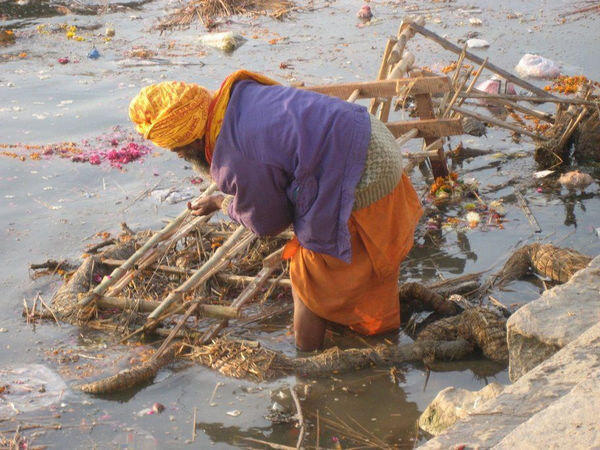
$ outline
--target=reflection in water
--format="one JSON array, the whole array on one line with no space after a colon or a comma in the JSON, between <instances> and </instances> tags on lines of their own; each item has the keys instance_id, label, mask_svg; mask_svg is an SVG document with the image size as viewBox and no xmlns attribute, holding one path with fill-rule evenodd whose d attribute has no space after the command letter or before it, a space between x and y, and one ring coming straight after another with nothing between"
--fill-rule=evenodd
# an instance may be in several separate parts
<instances>
[{"instance_id":1,"label":"reflection in water","mask_svg":"<svg viewBox=\"0 0 600 450\"><path fill-rule=\"evenodd\" d=\"M591 199L595 197L595 193L582 192L578 194L573 192L569 192L566 196L557 196L563 203L565 207L565 218L564 223L567 227L573 225L574 228L577 228L577 221L575 211L575 206L579 206L583 213L587 212L583 200Z\"/></svg>"}]
</instances>

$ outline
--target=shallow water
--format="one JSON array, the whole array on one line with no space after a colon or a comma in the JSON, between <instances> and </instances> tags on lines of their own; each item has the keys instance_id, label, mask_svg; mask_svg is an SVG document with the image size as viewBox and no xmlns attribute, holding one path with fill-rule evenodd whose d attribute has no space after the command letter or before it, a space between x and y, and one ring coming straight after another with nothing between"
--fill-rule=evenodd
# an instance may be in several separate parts
<instances>
[{"instance_id":1,"label":"shallow water","mask_svg":"<svg viewBox=\"0 0 600 450\"><path fill-rule=\"evenodd\" d=\"M572 1L542 1L476 2L482 14L462 13L472 5L465 2L370 2L377 21L359 29L354 14L361 4L346 0L330 3L314 3L315 12L294 12L289 21L279 22L266 18L237 18L220 29L242 32L250 41L229 56L201 46L196 38L204 32L200 26L161 35L150 27L172 4L158 0L138 9L93 16L51 16L28 7L28 17L0 22L0 28L18 28L16 45L0 49L0 144L75 141L108 132L113 125L127 126L127 102L144 84L165 79L195 81L215 89L225 75L241 66L264 73L284 83L302 81L308 84L369 79L375 76L387 35L394 34L406 10L431 10L428 27L455 40L474 30L491 43L489 51L477 51L502 67L512 68L524 52L537 52L562 64L564 72L600 79L600 53L597 16L560 24L556 16L570 7ZM273 425L264 417L272 406L271 392L287 385L311 386L301 404L311 426L305 442L310 446L316 445L316 415L319 410L319 445L332 448L338 438L344 448L361 444L347 438L347 432L326 428L344 422L369 440L362 445L396 445L407 448L426 438L415 431L418 415L441 388L453 385L477 390L492 380L507 383L507 372L483 360L437 366L429 373L420 365L403 365L397 382L391 381L387 371L371 370L320 380L286 379L260 385L226 378L200 367L182 364L160 372L154 383L123 396L98 399L69 390L58 403L24 422L63 423L64 429L37 436L33 442L59 448L143 448L182 447L191 438L194 407L198 428L193 446L222 448L247 445L241 438L251 437L294 446L298 431L291 425ZM32 299L38 291L47 300L58 285L59 279L29 279L28 264L52 258L76 259L98 231L118 232L122 220L132 227L161 227L163 218L176 215L184 205L157 205L152 199L138 196L150 187L190 187L193 173L171 155L157 151L154 155L128 165L125 171L53 158L27 162L0 156L0 250L4 258L0 323L1 365L40 363L62 371L70 387L75 383L65 368L91 361L98 352L110 351L126 360L128 349L114 349L106 337L70 326L47 323L28 326L20 316L23 298ZM403 266L403 279L425 281L484 270L501 263L516 246L541 239L595 256L600 251L597 185L593 185L582 195L570 194L556 186L553 178L535 182L531 143L515 144L502 130L490 129L484 138L461 137L465 145L504 153L506 157L483 156L454 167L461 177L476 177L483 191L516 176L543 233L534 234L509 187L485 196L486 201L503 198L507 211L505 229L427 231L421 225L416 244ZM249 328L248 335L258 336L270 346L293 354L287 314L270 327ZM421 37L408 44L423 66L445 65L456 58ZM529 281L512 282L510 291L495 294L506 305L529 302L539 294L540 287ZM67 40L64 32L51 32L63 22L80 28L100 24L98 31L80 31L86 42ZM157 51L156 59L149 62L126 58L123 53L140 44ZM161 415L136 415L158 401L167 408ZM79 362L65 365L57 358L65 352L81 354ZM109 43L100 37L107 23L116 29L116 37ZM420 193L425 189L426 180L416 170L411 176ZM103 56L96 61L85 57L94 44ZM472 14L483 19L484 26L473 28L467 21ZM346 336L332 336L336 343L360 345ZM523 13L523 20L506 20L506 14L513 11ZM400 342L409 341L402 333L387 336ZM0 16L10 13L5 2L0 3ZM220 381L214 400L215 406L208 406L212 392ZM69 56L71 63L60 65L56 59ZM48 34L35 30L45 23ZM583 168L595 176L594 167ZM237 417L226 414L239 409Z\"/></svg>"}]
</instances>

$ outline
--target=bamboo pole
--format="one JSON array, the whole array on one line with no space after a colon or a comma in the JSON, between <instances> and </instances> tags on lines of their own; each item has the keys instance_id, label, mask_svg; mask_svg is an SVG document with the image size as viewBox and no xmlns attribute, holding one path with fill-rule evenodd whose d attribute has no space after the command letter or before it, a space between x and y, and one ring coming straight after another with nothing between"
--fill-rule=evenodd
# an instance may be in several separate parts
<instances>
[{"instance_id":1,"label":"bamboo pole","mask_svg":"<svg viewBox=\"0 0 600 450\"><path fill-rule=\"evenodd\" d=\"M98 296L103 295L107 289L116 283L126 274L129 269L133 268L137 261L141 258L155 245L167 239L177 231L177 229L190 214L190 212L187 208L175 218L175 219L160 231L153 236L128 259L124 264L113 271L110 276L106 277L96 286L92 292L79 301L78 308L84 307L94 300ZM198 198L206 197L215 191L217 187L213 182Z\"/></svg>"},{"instance_id":2,"label":"bamboo pole","mask_svg":"<svg viewBox=\"0 0 600 450\"><path fill-rule=\"evenodd\" d=\"M419 129L413 128L396 139L396 143L398 147L403 145L410 140L417 137L419 133Z\"/></svg>"},{"instance_id":3,"label":"bamboo pole","mask_svg":"<svg viewBox=\"0 0 600 450\"><path fill-rule=\"evenodd\" d=\"M553 123L554 121L551 114L535 110L521 105L515 102L511 101L507 98L490 99L490 97L489 101L492 103L517 110L550 123ZM476 94L485 94L485 92L474 88L471 90Z\"/></svg>"},{"instance_id":4,"label":"bamboo pole","mask_svg":"<svg viewBox=\"0 0 600 450\"><path fill-rule=\"evenodd\" d=\"M96 301L98 306L102 308L117 308L123 310L127 309L134 310L141 312L153 312L160 304L160 302L140 299L132 299L123 297L99 296ZM198 307L202 314L206 316L218 318L235 318L239 317L239 312L237 309L230 306L210 304L200 304Z\"/></svg>"},{"instance_id":5,"label":"bamboo pole","mask_svg":"<svg viewBox=\"0 0 600 450\"><path fill-rule=\"evenodd\" d=\"M488 61L488 60L487 56L484 61L480 66L470 83L465 92L467 96L470 94L484 69ZM461 96L462 93L460 89L457 93L459 97L461 97L459 101L458 102L457 106L461 107L463 103L466 98L466 96Z\"/></svg>"},{"instance_id":6,"label":"bamboo pole","mask_svg":"<svg viewBox=\"0 0 600 450\"><path fill-rule=\"evenodd\" d=\"M348 96L347 102L352 103L354 103L358 98L360 94L360 89L355 89L349 97Z\"/></svg>"},{"instance_id":7,"label":"bamboo pole","mask_svg":"<svg viewBox=\"0 0 600 450\"><path fill-rule=\"evenodd\" d=\"M497 74L519 86L542 97L548 97L553 98L554 96L530 83L489 62L487 64L487 69ZM462 50L457 46L446 39L422 26L412 23L409 26L414 30L429 39L439 44L444 48L457 54L460 54ZM480 57L467 51L465 54L466 58L478 64L482 64L485 61Z\"/></svg>"},{"instance_id":8,"label":"bamboo pole","mask_svg":"<svg viewBox=\"0 0 600 450\"><path fill-rule=\"evenodd\" d=\"M482 121L486 122L491 123L500 127L508 129L531 137L542 141L549 140L546 137L529 131L524 128L518 126L495 118L490 116L483 115L467 109L453 105L452 109L457 112L463 115L470 116Z\"/></svg>"},{"instance_id":9,"label":"bamboo pole","mask_svg":"<svg viewBox=\"0 0 600 450\"><path fill-rule=\"evenodd\" d=\"M471 75L472 71L472 69L470 69L457 88L454 94L447 105L446 106L441 116L442 118L448 117L452 107L456 102L460 93L466 84Z\"/></svg>"},{"instance_id":10,"label":"bamboo pole","mask_svg":"<svg viewBox=\"0 0 600 450\"><path fill-rule=\"evenodd\" d=\"M489 94L482 91L468 93L463 92L459 95L462 97L489 99L502 99L509 100L514 102L523 101L534 103L542 103L573 104L579 104L591 106L599 105L598 101L585 100L580 98L546 97L534 97L523 95L495 94Z\"/></svg>"},{"instance_id":11,"label":"bamboo pole","mask_svg":"<svg viewBox=\"0 0 600 450\"><path fill-rule=\"evenodd\" d=\"M268 255L263 261L263 267L256 277L250 282L232 303L230 306L239 312L242 306L253 298L264 285L267 280L280 264L283 251L283 247ZM228 326L228 320L223 320L206 331L200 340L202 344L210 342L220 331Z\"/></svg>"},{"instance_id":12,"label":"bamboo pole","mask_svg":"<svg viewBox=\"0 0 600 450\"><path fill-rule=\"evenodd\" d=\"M239 226L235 231L196 272L181 285L170 293L148 317L148 320L154 320L164 312L172 303L181 298L183 294L197 287L207 279L207 275L211 273L212 269L227 256L228 252L238 244L238 240L247 231L243 226ZM247 243L251 240L247 237L240 241Z\"/></svg>"},{"instance_id":13,"label":"bamboo pole","mask_svg":"<svg viewBox=\"0 0 600 450\"><path fill-rule=\"evenodd\" d=\"M380 65L379 72L378 70L377 80L385 80L387 76L388 66L388 58L394 45L396 44L396 39L388 39ZM375 114L379 105L379 99L374 97L370 102L369 111L370 114Z\"/></svg>"}]
</instances>

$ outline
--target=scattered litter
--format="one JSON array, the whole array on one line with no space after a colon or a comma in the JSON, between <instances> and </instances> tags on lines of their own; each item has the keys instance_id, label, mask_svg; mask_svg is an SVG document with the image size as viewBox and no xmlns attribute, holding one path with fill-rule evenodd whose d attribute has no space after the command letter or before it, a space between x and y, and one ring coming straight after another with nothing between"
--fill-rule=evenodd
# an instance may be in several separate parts
<instances>
[{"instance_id":1,"label":"scattered litter","mask_svg":"<svg viewBox=\"0 0 600 450\"><path fill-rule=\"evenodd\" d=\"M229 411L225 413L230 416L235 417L239 416L241 413L241 411L239 410L231 410L233 411Z\"/></svg>"},{"instance_id":2,"label":"scattered litter","mask_svg":"<svg viewBox=\"0 0 600 450\"><path fill-rule=\"evenodd\" d=\"M466 42L468 48L486 48L490 46L489 42L483 39L471 38L473 39L468 39Z\"/></svg>"},{"instance_id":3,"label":"scattered litter","mask_svg":"<svg viewBox=\"0 0 600 450\"><path fill-rule=\"evenodd\" d=\"M203 45L221 50L225 52L232 52L244 44L248 40L240 35L230 31L229 32L211 33L200 36L200 40Z\"/></svg>"},{"instance_id":4,"label":"scattered litter","mask_svg":"<svg viewBox=\"0 0 600 450\"><path fill-rule=\"evenodd\" d=\"M0 378L2 385L2 401L0 401L0 416L5 418L19 413L35 411L59 402L67 390L66 384L58 374L46 366L38 364L31 364L0 369Z\"/></svg>"},{"instance_id":5,"label":"scattered litter","mask_svg":"<svg viewBox=\"0 0 600 450\"><path fill-rule=\"evenodd\" d=\"M99 51L94 47L90 51L87 56L90 59L98 59L101 55Z\"/></svg>"},{"instance_id":6,"label":"scattered litter","mask_svg":"<svg viewBox=\"0 0 600 450\"><path fill-rule=\"evenodd\" d=\"M105 36L108 37L114 37L115 35L115 29L112 27L107 27L105 31Z\"/></svg>"},{"instance_id":7,"label":"scattered litter","mask_svg":"<svg viewBox=\"0 0 600 450\"><path fill-rule=\"evenodd\" d=\"M600 87L600 83L590 80L586 77L582 75L575 76L560 76L554 80L553 79L552 85L545 86L543 90L565 94L575 94L583 87L589 84L591 84L596 87Z\"/></svg>"},{"instance_id":8,"label":"scattered litter","mask_svg":"<svg viewBox=\"0 0 600 450\"><path fill-rule=\"evenodd\" d=\"M111 132L99 136L91 140L85 139L79 143L67 142L43 145L21 144L0 144L0 155L24 160L40 160L49 159L54 156L62 158L68 158L75 162L87 162L93 165L99 165L106 161L110 166L120 169L125 165L137 160L150 153L152 149L144 143L140 136L117 126L112 128Z\"/></svg>"},{"instance_id":9,"label":"scattered litter","mask_svg":"<svg viewBox=\"0 0 600 450\"><path fill-rule=\"evenodd\" d=\"M587 187L594 182L593 178L588 174L580 172L579 170L574 170L576 171L571 171L564 174L559 177L558 182L562 185L571 190L583 190Z\"/></svg>"},{"instance_id":10,"label":"scattered litter","mask_svg":"<svg viewBox=\"0 0 600 450\"><path fill-rule=\"evenodd\" d=\"M68 64L70 61L68 57L62 57L57 59L58 63L63 64Z\"/></svg>"},{"instance_id":11,"label":"scattered litter","mask_svg":"<svg viewBox=\"0 0 600 450\"><path fill-rule=\"evenodd\" d=\"M189 200L197 196L198 194L197 188L190 188L192 187L182 190L178 190L174 188L161 189L157 189L151 192L151 197L158 203L163 203L174 204Z\"/></svg>"},{"instance_id":12,"label":"scattered litter","mask_svg":"<svg viewBox=\"0 0 600 450\"><path fill-rule=\"evenodd\" d=\"M481 19L475 17L471 17L469 20L469 23L474 26L481 26L483 23Z\"/></svg>"},{"instance_id":13,"label":"scattered litter","mask_svg":"<svg viewBox=\"0 0 600 450\"><path fill-rule=\"evenodd\" d=\"M517 94L514 84L506 82L504 78L495 75L491 77L491 78L480 83L476 87L476 89L494 95L502 94L515 95ZM484 101L486 99L481 99Z\"/></svg>"},{"instance_id":14,"label":"scattered litter","mask_svg":"<svg viewBox=\"0 0 600 450\"><path fill-rule=\"evenodd\" d=\"M552 170L541 170L543 171L538 171L534 173L534 177L538 179L543 178L555 172Z\"/></svg>"},{"instance_id":15,"label":"scattered litter","mask_svg":"<svg viewBox=\"0 0 600 450\"><path fill-rule=\"evenodd\" d=\"M9 45L14 43L16 39L13 31L11 30L0 30L0 45Z\"/></svg>"},{"instance_id":16,"label":"scattered litter","mask_svg":"<svg viewBox=\"0 0 600 450\"><path fill-rule=\"evenodd\" d=\"M161 413L165 410L165 406L163 404L156 402L155 402L152 407L152 409L156 414L160 414Z\"/></svg>"},{"instance_id":17,"label":"scattered litter","mask_svg":"<svg viewBox=\"0 0 600 450\"><path fill-rule=\"evenodd\" d=\"M476 212L472 211L469 211L466 216L466 220L470 228L475 228L479 224L481 220L481 216Z\"/></svg>"},{"instance_id":18,"label":"scattered litter","mask_svg":"<svg viewBox=\"0 0 600 450\"><path fill-rule=\"evenodd\" d=\"M525 54L521 59L515 68L518 74L523 77L538 78L545 78L550 79L558 77L560 74L560 68L555 62L539 55L529 54Z\"/></svg>"},{"instance_id":19,"label":"scattered litter","mask_svg":"<svg viewBox=\"0 0 600 450\"><path fill-rule=\"evenodd\" d=\"M366 20L370 20L373 16L371 9L369 5L363 5L359 11L357 12L357 16L359 19Z\"/></svg>"}]
</instances>

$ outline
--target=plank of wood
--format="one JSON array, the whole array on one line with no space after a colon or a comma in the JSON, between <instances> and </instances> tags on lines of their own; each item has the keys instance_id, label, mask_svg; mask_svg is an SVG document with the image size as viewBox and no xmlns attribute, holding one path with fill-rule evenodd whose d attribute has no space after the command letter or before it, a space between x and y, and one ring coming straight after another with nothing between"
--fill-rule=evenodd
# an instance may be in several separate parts
<instances>
[{"instance_id":1,"label":"plank of wood","mask_svg":"<svg viewBox=\"0 0 600 450\"><path fill-rule=\"evenodd\" d=\"M489 62L486 63L486 68L519 86L542 97L554 97L551 94L497 66ZM444 48L456 54L461 54L462 49L444 38L422 26L411 23L409 26L414 30L429 39L437 43ZM484 59L470 52L465 52L465 57L470 60L478 64L483 64Z\"/></svg>"},{"instance_id":2,"label":"plank of wood","mask_svg":"<svg viewBox=\"0 0 600 450\"><path fill-rule=\"evenodd\" d=\"M505 128L518 133L526 135L538 140L545 141L549 139L544 136L536 133L531 132L523 127L518 125L497 119L491 116L484 115L458 106L453 106L451 109L465 116L470 116L475 118L481 121L493 124L503 128Z\"/></svg>"},{"instance_id":3,"label":"plank of wood","mask_svg":"<svg viewBox=\"0 0 600 450\"><path fill-rule=\"evenodd\" d=\"M347 100L357 88L360 93L358 98L383 98L396 96L398 87L407 86L411 86L410 93L414 95L443 93L449 90L449 79L445 76L431 76L433 77L411 78L404 78L393 80L382 80L366 82L361 82L345 83L325 85L309 86L299 88Z\"/></svg>"},{"instance_id":4,"label":"plank of wood","mask_svg":"<svg viewBox=\"0 0 600 450\"><path fill-rule=\"evenodd\" d=\"M386 79L389 68L388 59L392 49L396 43L396 39L388 39L380 65L378 72L377 80L382 80ZM369 111L370 114L375 114L376 111L379 105L379 99L374 97L370 102Z\"/></svg>"},{"instance_id":5,"label":"plank of wood","mask_svg":"<svg viewBox=\"0 0 600 450\"><path fill-rule=\"evenodd\" d=\"M415 96L415 112L418 117L423 120L429 120L435 118L435 114L432 101L429 94L420 94ZM432 171L434 177L444 177L448 176L448 170L442 145L439 146L438 152L438 156L430 159ZM440 134L440 130L437 133L435 129L426 129L422 130L424 140L426 145L428 146L436 141L440 137L447 135L445 134ZM460 128L462 132L462 124L459 122Z\"/></svg>"},{"instance_id":6,"label":"plank of wood","mask_svg":"<svg viewBox=\"0 0 600 450\"><path fill-rule=\"evenodd\" d=\"M453 119L431 119L393 122L385 123L388 128L396 138L408 132L414 128L418 130L418 137L432 136L436 139L439 137L464 134L460 119L455 118Z\"/></svg>"}]
</instances>

